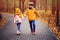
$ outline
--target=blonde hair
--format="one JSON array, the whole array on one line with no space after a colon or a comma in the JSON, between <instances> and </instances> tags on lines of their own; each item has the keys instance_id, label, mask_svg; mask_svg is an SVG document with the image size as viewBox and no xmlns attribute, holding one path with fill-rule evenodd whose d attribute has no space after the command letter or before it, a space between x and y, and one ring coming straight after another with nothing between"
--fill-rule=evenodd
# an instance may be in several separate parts
<instances>
[{"instance_id":1,"label":"blonde hair","mask_svg":"<svg viewBox=\"0 0 60 40\"><path fill-rule=\"evenodd\" d=\"M15 15L19 15L17 16L22 17L22 13L19 8L16 8L15 11Z\"/></svg>"}]
</instances>

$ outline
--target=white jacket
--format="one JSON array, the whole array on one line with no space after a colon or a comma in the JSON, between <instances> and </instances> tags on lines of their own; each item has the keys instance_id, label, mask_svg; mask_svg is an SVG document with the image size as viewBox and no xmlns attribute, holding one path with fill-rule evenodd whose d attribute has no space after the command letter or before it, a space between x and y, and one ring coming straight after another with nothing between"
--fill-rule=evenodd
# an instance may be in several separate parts
<instances>
[{"instance_id":1,"label":"white jacket","mask_svg":"<svg viewBox=\"0 0 60 40\"><path fill-rule=\"evenodd\" d=\"M14 23L20 23L22 22L22 19L24 19L23 15L21 19L17 14L14 18ZM17 22L17 21L18 21L19 22Z\"/></svg>"}]
</instances>

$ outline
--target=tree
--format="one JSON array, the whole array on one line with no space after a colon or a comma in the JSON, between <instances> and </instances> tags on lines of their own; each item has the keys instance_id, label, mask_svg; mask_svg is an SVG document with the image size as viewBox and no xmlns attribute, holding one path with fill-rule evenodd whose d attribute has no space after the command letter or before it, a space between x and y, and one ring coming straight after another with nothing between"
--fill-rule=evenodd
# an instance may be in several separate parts
<instances>
[{"instance_id":1,"label":"tree","mask_svg":"<svg viewBox=\"0 0 60 40\"><path fill-rule=\"evenodd\" d=\"M2 20L2 14L0 12L0 20Z\"/></svg>"},{"instance_id":2,"label":"tree","mask_svg":"<svg viewBox=\"0 0 60 40\"><path fill-rule=\"evenodd\" d=\"M55 0L52 0L52 13L54 16L55 12Z\"/></svg>"},{"instance_id":3,"label":"tree","mask_svg":"<svg viewBox=\"0 0 60 40\"><path fill-rule=\"evenodd\" d=\"M56 25L59 25L59 12L60 6L59 8L60 4L60 1L58 0L57 1L57 9L56 20L56 22L57 20Z\"/></svg>"}]
</instances>

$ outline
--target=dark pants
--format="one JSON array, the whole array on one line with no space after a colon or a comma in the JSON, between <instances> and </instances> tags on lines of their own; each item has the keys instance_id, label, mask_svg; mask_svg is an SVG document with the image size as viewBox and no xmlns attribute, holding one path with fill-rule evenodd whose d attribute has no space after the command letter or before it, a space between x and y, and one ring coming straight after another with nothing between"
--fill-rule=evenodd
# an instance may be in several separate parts
<instances>
[{"instance_id":1,"label":"dark pants","mask_svg":"<svg viewBox=\"0 0 60 40\"><path fill-rule=\"evenodd\" d=\"M30 25L31 32L35 32L35 20L31 21L29 21Z\"/></svg>"},{"instance_id":2,"label":"dark pants","mask_svg":"<svg viewBox=\"0 0 60 40\"><path fill-rule=\"evenodd\" d=\"M17 23L17 30L20 31L20 29L21 23Z\"/></svg>"}]
</instances>

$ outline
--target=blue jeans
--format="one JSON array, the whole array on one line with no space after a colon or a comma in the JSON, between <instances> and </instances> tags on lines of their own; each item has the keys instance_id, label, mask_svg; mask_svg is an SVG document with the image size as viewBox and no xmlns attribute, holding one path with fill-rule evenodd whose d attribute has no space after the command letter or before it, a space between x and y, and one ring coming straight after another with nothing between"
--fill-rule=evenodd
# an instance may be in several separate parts
<instances>
[{"instance_id":1,"label":"blue jeans","mask_svg":"<svg viewBox=\"0 0 60 40\"><path fill-rule=\"evenodd\" d=\"M30 25L31 32L35 32L35 20L31 21L29 21Z\"/></svg>"},{"instance_id":2,"label":"blue jeans","mask_svg":"<svg viewBox=\"0 0 60 40\"><path fill-rule=\"evenodd\" d=\"M17 23L17 30L20 31L20 29L21 23Z\"/></svg>"}]
</instances>

